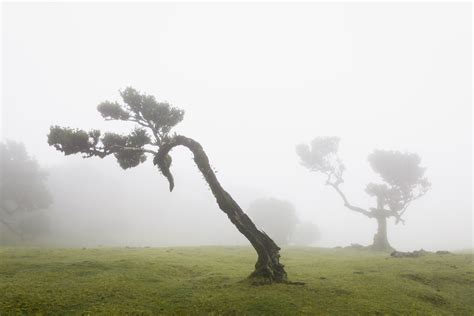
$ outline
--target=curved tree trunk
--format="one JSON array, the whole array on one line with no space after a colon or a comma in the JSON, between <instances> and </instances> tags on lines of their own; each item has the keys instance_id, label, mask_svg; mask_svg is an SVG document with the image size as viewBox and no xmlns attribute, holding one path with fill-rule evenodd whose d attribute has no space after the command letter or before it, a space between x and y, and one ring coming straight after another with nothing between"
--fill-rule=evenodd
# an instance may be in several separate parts
<instances>
[{"instance_id":1,"label":"curved tree trunk","mask_svg":"<svg viewBox=\"0 0 474 316\"><path fill-rule=\"evenodd\" d=\"M376 234L375 233L373 243L371 247L371 248L378 251L391 251L395 250L390 245L388 241L387 232L387 218L384 216L378 216L374 218L376 218L378 225L378 230Z\"/></svg>"},{"instance_id":2,"label":"curved tree trunk","mask_svg":"<svg viewBox=\"0 0 474 316\"><path fill-rule=\"evenodd\" d=\"M169 168L171 164L171 159L169 155L170 150L177 146L181 145L186 147L194 154L194 161L208 183L220 209L225 212L231 221L237 228L250 242L257 252L258 258L255 266L255 270L249 277L258 277L263 279L267 282L287 282L287 275L283 266L279 261L280 256L279 251L280 249L271 238L257 228L248 216L244 213L240 207L227 192L223 189L210 165L209 160L201 145L192 139L178 135L161 145L157 155L154 160L163 174L169 182L171 192L174 187L174 180Z\"/></svg>"}]
</instances>

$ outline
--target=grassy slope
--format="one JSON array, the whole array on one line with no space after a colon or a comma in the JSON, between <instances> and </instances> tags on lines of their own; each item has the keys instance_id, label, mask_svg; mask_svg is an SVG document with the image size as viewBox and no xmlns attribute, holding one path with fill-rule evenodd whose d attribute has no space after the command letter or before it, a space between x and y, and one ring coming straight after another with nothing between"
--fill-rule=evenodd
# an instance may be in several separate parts
<instances>
[{"instance_id":1,"label":"grassy slope","mask_svg":"<svg viewBox=\"0 0 474 316\"><path fill-rule=\"evenodd\" d=\"M56 314L89 312L93 314L158 314L285 314L398 314L402 313L474 315L474 272L471 254L453 255L430 255L415 259L411 258L397 259L385 255L353 250L303 249L291 248L283 251L282 258L291 280L307 282L304 286L278 284L274 285L254 286L243 280L253 267L255 256L251 248L233 247L203 247L199 248L150 248L50 249L24 249L0 248L0 315L15 313L51 312Z\"/></svg>"}]
</instances>

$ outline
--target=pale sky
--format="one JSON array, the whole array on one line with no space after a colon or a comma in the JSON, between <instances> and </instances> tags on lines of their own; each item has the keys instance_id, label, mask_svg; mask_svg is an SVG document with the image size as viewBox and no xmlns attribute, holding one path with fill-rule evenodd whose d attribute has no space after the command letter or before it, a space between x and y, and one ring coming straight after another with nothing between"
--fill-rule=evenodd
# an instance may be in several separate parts
<instances>
[{"instance_id":1,"label":"pale sky","mask_svg":"<svg viewBox=\"0 0 474 316\"><path fill-rule=\"evenodd\" d=\"M321 246L333 246L353 243L369 244L376 229L375 221L345 209L335 192L325 186L322 175L309 173L299 163L294 146L318 136L341 136L340 155L347 167L344 190L353 203L365 207L373 203L364 192L366 183L377 180L367 161L367 156L375 149L391 149L419 153L433 189L409 208L404 225L389 224L389 238L393 246L402 249L456 249L472 247L472 23L471 4L390 3L340 4L219 4L113 3L99 4L49 3L22 4L2 3L2 103L1 128L2 138L22 141L43 166L55 168L75 159L63 156L47 145L46 136L51 125L128 131L132 125L103 122L95 107L100 101L118 99L118 90L130 86L185 109L185 118L175 131L198 140L204 147L224 187L237 197L247 192L264 197L275 197L293 202L301 218L315 222L322 230ZM182 194L189 193L219 211L187 153L181 149L175 151L175 172L200 188L177 182ZM166 186L165 179L148 164L145 175ZM115 167L122 175L115 180L127 182L127 173ZM202 223L203 231L212 230L212 223ZM161 191L172 200L184 197ZM94 166L113 163L96 159ZM244 209L251 201L240 201Z\"/></svg>"}]
</instances>

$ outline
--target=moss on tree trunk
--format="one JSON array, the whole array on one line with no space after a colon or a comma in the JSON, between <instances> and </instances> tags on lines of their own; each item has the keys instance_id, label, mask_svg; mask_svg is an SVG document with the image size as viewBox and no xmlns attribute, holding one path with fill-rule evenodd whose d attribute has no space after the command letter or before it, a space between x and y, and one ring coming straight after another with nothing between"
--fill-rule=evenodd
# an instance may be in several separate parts
<instances>
[{"instance_id":1,"label":"moss on tree trunk","mask_svg":"<svg viewBox=\"0 0 474 316\"><path fill-rule=\"evenodd\" d=\"M272 239L262 231L260 231L234 200L229 193L223 189L210 165L209 160L201 145L193 139L178 135L172 138L161 146L154 160L163 174L168 180L172 191L174 187L174 180L170 171L171 159L169 155L170 150L177 146L181 145L186 147L193 153L195 162L200 171L209 185L219 207L236 227L250 242L256 251L258 256L254 271L250 274L250 278L260 279L261 281L269 283L276 282L287 282L287 275L283 265L279 261L280 256L279 251L280 249Z\"/></svg>"}]
</instances>

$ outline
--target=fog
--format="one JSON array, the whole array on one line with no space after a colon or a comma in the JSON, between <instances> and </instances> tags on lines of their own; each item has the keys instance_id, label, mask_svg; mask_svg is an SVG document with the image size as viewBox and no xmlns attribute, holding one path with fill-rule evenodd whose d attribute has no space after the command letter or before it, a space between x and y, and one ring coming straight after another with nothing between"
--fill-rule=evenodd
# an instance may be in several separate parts
<instances>
[{"instance_id":1,"label":"fog","mask_svg":"<svg viewBox=\"0 0 474 316\"><path fill-rule=\"evenodd\" d=\"M166 246L191 245L247 245L246 241L220 210L187 150L177 149L172 152L176 189L170 194L166 180L149 161L131 170L123 171L112 157L103 159L66 156L48 146L46 138L51 125L126 132L133 128L129 122L103 122L95 106L105 100L119 100L118 90L130 86L186 110L185 118L175 132L194 138L203 145L222 185L245 210L254 199L272 197L292 202L301 220L313 222L321 229L321 239L314 245L322 247L346 246L352 243L371 244L377 222L347 209L334 191L324 185L325 178L302 167L294 147L317 136L337 136L341 137L340 154L347 168L343 189L353 204L368 208L375 202L364 191L367 182L378 180L366 158L376 148L419 153L432 187L427 195L414 202L407 211L405 225L389 220L388 233L391 245L400 250L424 249L431 250L472 248L472 58L471 4L388 3L344 4L186 4L144 3L140 4L4 3L2 7L2 91L1 138L22 141L27 149L50 174L48 182L55 202L48 211L51 222L51 234L37 243L58 246Z\"/></svg>"}]
</instances>

